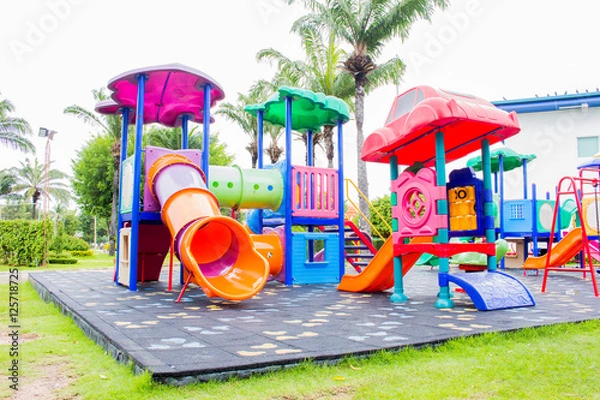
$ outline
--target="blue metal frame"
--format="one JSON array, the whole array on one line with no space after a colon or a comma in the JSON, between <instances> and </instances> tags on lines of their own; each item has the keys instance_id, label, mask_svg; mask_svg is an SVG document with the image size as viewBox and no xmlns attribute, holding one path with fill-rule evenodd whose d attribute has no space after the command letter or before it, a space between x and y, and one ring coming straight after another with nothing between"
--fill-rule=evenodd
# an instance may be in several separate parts
<instances>
[{"instance_id":1,"label":"blue metal frame","mask_svg":"<svg viewBox=\"0 0 600 400\"><path fill-rule=\"evenodd\" d=\"M120 153L119 174L120 183L122 179L122 164L127 156L127 142L128 136L129 116L130 108L124 108L121 110L122 116L121 145ZM118 285L120 258L119 250L120 242L120 230L123 225L123 217L120 210L121 192L121 185L119 185L119 192L117 198L117 226L115 234L116 234L116 252L115 267L114 282Z\"/></svg>"},{"instance_id":2,"label":"blue metal frame","mask_svg":"<svg viewBox=\"0 0 600 400\"><path fill-rule=\"evenodd\" d=\"M212 86L209 83L204 86L204 99L203 122L203 148L202 167L206 180L207 187L209 183L209 158L210 136L210 113L211 91Z\"/></svg>"},{"instance_id":3,"label":"blue metal frame","mask_svg":"<svg viewBox=\"0 0 600 400\"><path fill-rule=\"evenodd\" d=\"M134 180L132 209L130 245L131 249L130 258L130 265L129 288L132 292L137 290L137 276L138 248L140 211L139 207L140 201L141 160L144 113L144 100L146 76L142 73L137 77L138 85L136 116L136 131L134 157Z\"/></svg>"},{"instance_id":4,"label":"blue metal frame","mask_svg":"<svg viewBox=\"0 0 600 400\"><path fill-rule=\"evenodd\" d=\"M188 123L190 119L190 115L183 115L182 118L182 123L181 127L182 129L182 133L181 148L184 149L188 149L189 138L188 127Z\"/></svg>"},{"instance_id":5,"label":"blue metal frame","mask_svg":"<svg viewBox=\"0 0 600 400\"><path fill-rule=\"evenodd\" d=\"M344 174L343 151L343 121L338 119L337 124L338 158L338 224L339 238L338 236L340 257L339 277L341 279L345 272L345 223L344 200L345 196L344 185Z\"/></svg>"},{"instance_id":6,"label":"blue metal frame","mask_svg":"<svg viewBox=\"0 0 600 400\"><path fill-rule=\"evenodd\" d=\"M292 249L292 211L293 201L291 193L292 171L291 159L292 159L292 97L286 97L286 122L285 126L286 148L286 176L288 177L287 182L284 182L284 188L288 194L285 217L285 248L289 250L285 252L285 285L293 285L292 272L292 263L293 259L290 249Z\"/></svg>"}]
</instances>

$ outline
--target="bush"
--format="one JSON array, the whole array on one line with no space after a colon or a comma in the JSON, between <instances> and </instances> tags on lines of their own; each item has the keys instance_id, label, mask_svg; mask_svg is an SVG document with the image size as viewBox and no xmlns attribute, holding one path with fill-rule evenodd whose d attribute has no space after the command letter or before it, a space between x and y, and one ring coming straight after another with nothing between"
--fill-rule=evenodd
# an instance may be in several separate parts
<instances>
[{"instance_id":1,"label":"bush","mask_svg":"<svg viewBox=\"0 0 600 400\"><path fill-rule=\"evenodd\" d=\"M67 253L63 253L49 252L48 257L48 258L61 259L67 258L71 258L71 255Z\"/></svg>"},{"instance_id":2,"label":"bush","mask_svg":"<svg viewBox=\"0 0 600 400\"><path fill-rule=\"evenodd\" d=\"M68 251L86 251L90 249L90 245L85 241L82 239L67 235L63 235L64 245L64 249Z\"/></svg>"},{"instance_id":3,"label":"bush","mask_svg":"<svg viewBox=\"0 0 600 400\"><path fill-rule=\"evenodd\" d=\"M80 251L82 250L74 250L70 252L73 257L90 257L94 255L94 251L90 249L91 250Z\"/></svg>"},{"instance_id":4,"label":"bush","mask_svg":"<svg viewBox=\"0 0 600 400\"><path fill-rule=\"evenodd\" d=\"M381 239L377 237L374 237L372 240L372 242L374 246L377 250L380 250L384 243L384 240Z\"/></svg>"},{"instance_id":5,"label":"bush","mask_svg":"<svg viewBox=\"0 0 600 400\"><path fill-rule=\"evenodd\" d=\"M49 264L75 264L79 261L77 259L73 258L49 258L48 260Z\"/></svg>"},{"instance_id":6,"label":"bush","mask_svg":"<svg viewBox=\"0 0 600 400\"><path fill-rule=\"evenodd\" d=\"M386 195L382 197L377 199L372 202L373 207L377 210L390 226L392 220L391 203L391 199L390 195ZM385 238L389 237L391 233L387 226L375 212L371 212L371 216L370 219L372 224L383 236ZM371 233L375 234L375 230Z\"/></svg>"},{"instance_id":7,"label":"bush","mask_svg":"<svg viewBox=\"0 0 600 400\"><path fill-rule=\"evenodd\" d=\"M51 239L53 228L51 222L46 222L46 227L44 230L44 221L35 221L13 220L11 221L0 221L0 257L6 263L10 265L31 266L42 264L44 249L44 232L48 235L48 239Z\"/></svg>"}]
</instances>

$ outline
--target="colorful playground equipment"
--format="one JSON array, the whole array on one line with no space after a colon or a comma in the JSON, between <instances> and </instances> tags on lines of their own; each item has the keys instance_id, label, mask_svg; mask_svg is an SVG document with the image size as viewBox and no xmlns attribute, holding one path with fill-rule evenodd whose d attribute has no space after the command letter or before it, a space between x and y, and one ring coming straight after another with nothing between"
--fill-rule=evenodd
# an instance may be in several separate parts
<instances>
[{"instance_id":1,"label":"colorful playground equipment","mask_svg":"<svg viewBox=\"0 0 600 400\"><path fill-rule=\"evenodd\" d=\"M248 170L237 167L209 166L210 108L225 97L220 85L206 74L178 63L129 71L110 80L111 100L98 103L97 112L123 117L119 214L119 247L114 281L135 291L139 281L158 280L169 248L182 261L180 299L190 282L198 286L209 296L241 301L256 295L271 277L288 284L339 283L338 289L356 292L382 291L394 287L393 301L405 301L402 278L424 251L440 257L440 290L436 307L453 307L448 287L451 281L465 288L479 310L535 305L532 296L518 280L496 271L496 252L490 191L489 145L518 133L519 129L515 116L498 110L483 100L420 86L397 98L386 126L368 137L363 147L362 159L391 164L394 232L378 252L353 223L344 219L343 124L351 118L346 103L334 97L297 88L282 87L265 102L245 108L258 119L258 169ZM312 134L326 124L337 128L337 168L319 168L312 165ZM142 151L142 128L147 122L182 128L182 149L172 150L148 146ZM286 127L286 159L273 166L263 166L262 128L265 122ZM475 251L487 255L487 272L467 274L449 274L448 258L459 253ZM453 171L446 187L444 164L481 147L484 164L484 181L476 179L470 169ZM292 130L307 133L307 166L292 165ZM188 122L203 123L204 138L202 151L187 148ZM249 209L246 227L219 212L220 206ZM483 243L449 243L449 236L486 236ZM135 146L132 157L127 158L127 127L135 122ZM356 276L345 273L346 260L359 272ZM399 174L399 164L410 166ZM168 279L171 288L172 263Z\"/></svg>"},{"instance_id":2,"label":"colorful playground equipment","mask_svg":"<svg viewBox=\"0 0 600 400\"><path fill-rule=\"evenodd\" d=\"M539 242L548 242L555 203L547 192L546 199L537 199L536 184L531 184L531 194L528 193L528 183L527 168L530 162L535 160L536 156L531 154L520 154L509 148L500 148L491 152L491 170L494 175L494 189L495 199L498 203L499 215L497 226L497 235L501 238L508 238L512 244L515 240L523 242L523 254L517 255L524 261L528 256L529 243L531 244L533 256L538 256L540 251ZM522 167L522 174L523 190L521 199L506 199L504 188L504 173ZM560 228L565 229L569 227L573 214L576 210L573 200L569 199L559 206L561 211L558 215ZM481 155L469 159L466 164L477 172L482 170ZM555 234L555 239L560 239L560 230ZM500 266L504 269L504 259Z\"/></svg>"},{"instance_id":3,"label":"colorful playground equipment","mask_svg":"<svg viewBox=\"0 0 600 400\"><path fill-rule=\"evenodd\" d=\"M344 268L343 211L343 171L342 126L349 118L348 106L338 98L300 89L283 87L265 103L247 108L258 117L259 132L258 139L259 169L249 170L233 167L210 166L208 157L210 117L210 108L225 96L217 82L200 71L178 64L135 69L109 80L108 88L113 92L110 100L97 103L96 110L101 113L122 116L122 160L118 227L120 239L115 275L117 283L136 291L138 281L158 280L165 257L171 247L182 263L182 295L190 282L198 285L208 296L236 300L248 299L260 291L271 275L289 284L339 282ZM312 132L324 125L338 126L338 169L315 168L310 157L308 166L291 165L291 130L305 131L312 146ZM169 127L182 126L182 150L171 150L147 146L142 166L142 128L144 123L160 123ZM263 169L262 125L264 121L286 126L286 160L278 165ZM251 226L243 226L232 218L221 215L219 206L259 210ZM204 128L204 151L187 149L188 121L202 123ZM135 148L132 156L127 158L127 126L136 122ZM266 226L263 214L280 215L276 225ZM321 242L325 251L320 260L314 260L315 242ZM315 232L316 226L335 226L336 232ZM305 226L305 232L292 232L292 226ZM141 194L142 167L145 179L144 190Z\"/></svg>"},{"instance_id":4,"label":"colorful playground equipment","mask_svg":"<svg viewBox=\"0 0 600 400\"><path fill-rule=\"evenodd\" d=\"M584 278L590 273L594 294L597 298L599 295L594 268L593 261L598 259L598 247L597 243L598 237L599 216L598 212L600 176L598 168L580 167L579 175L575 177L564 177L560 180L556 196L557 205L562 197L574 200L576 206L577 220L581 222L579 226L574 228L562 239L554 244L554 234L558 229L558 208L554 209L549 242L547 254L539 257L529 257L523 266L524 269L544 269L544 274L541 291L546 291L549 272L570 272L581 273ZM577 254L581 254L579 266L568 266L567 263L573 259Z\"/></svg>"},{"instance_id":5,"label":"colorful playground equipment","mask_svg":"<svg viewBox=\"0 0 600 400\"><path fill-rule=\"evenodd\" d=\"M480 310L488 310L535 305L533 297L522 283L512 276L496 271L496 256L492 198L490 145L517 134L520 129L514 112L509 114L494 107L491 103L475 97L419 86L399 95L394 101L385 126L370 134L364 142L361 154L362 160L390 164L392 193L394 284L393 302L403 302L407 300L403 287L404 259L408 254L428 253L439 257L439 290L436 308L448 308L453 306L448 283L452 282L462 287ZM483 183L477 184L469 170L456 172L456 181L451 178L449 187L446 181L446 163L460 158L476 150L481 150L483 163ZM451 274L449 270L449 257L465 252L479 252L487 255L487 271ZM449 243L449 237L462 235L468 236L483 235L486 243ZM437 236L437 241L432 240L406 243L409 238L420 238ZM400 173L398 165L407 165L407 169Z\"/></svg>"}]
</instances>

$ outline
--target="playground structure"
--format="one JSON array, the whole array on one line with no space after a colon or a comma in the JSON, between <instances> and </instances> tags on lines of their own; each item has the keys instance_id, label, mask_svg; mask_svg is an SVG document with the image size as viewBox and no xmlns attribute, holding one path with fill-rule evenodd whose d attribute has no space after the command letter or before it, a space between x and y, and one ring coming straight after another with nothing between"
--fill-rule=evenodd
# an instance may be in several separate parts
<instances>
[{"instance_id":1,"label":"playground structure","mask_svg":"<svg viewBox=\"0 0 600 400\"><path fill-rule=\"evenodd\" d=\"M544 269L541 291L545 293L548 280L549 272L570 272L581 273L584 279L589 273L595 297L599 296L593 262L598 259L598 244L592 241L598 240L599 212L598 208L599 200L598 188L600 181L599 168L580 167L578 176L574 177L567 176L560 180L556 196L557 205L562 197L574 200L577 219L580 223L574 228L561 240L554 243L554 234L558 229L558 208L554 209L549 242L547 254L539 257L529 257L523 265L523 269ZM570 267L566 264L573 259L577 254L581 254L579 267Z\"/></svg>"},{"instance_id":2,"label":"playground structure","mask_svg":"<svg viewBox=\"0 0 600 400\"><path fill-rule=\"evenodd\" d=\"M420 87L412 91L419 106L408 113L407 126L399 126L396 105L390 114L389 125L404 132L399 135L393 129L385 128L366 138L362 156L367 161L389 162L391 166L394 209L393 234L377 252L359 230L344 218L343 124L349 120L348 106L337 98L296 88L282 87L265 102L245 108L258 120L258 170L246 170L236 167L209 166L210 108L225 97L219 83L202 72L177 64L128 71L108 81L112 99L97 104L97 112L122 116L121 177L119 211L119 248L114 281L136 291L138 281L158 280L164 260L170 249L181 261L181 297L190 283L199 286L207 296L243 301L256 295L272 277L286 284L339 283L338 289L355 292L376 292L394 287L393 301L404 301L402 275L411 268L424 251L440 257L440 289L436 308L452 307L448 286L451 281L465 288L479 310L484 310L535 305L532 296L517 279L496 271L496 263L489 172L489 145L517 133L519 129L515 116L496 109L481 99ZM337 128L337 168L316 168L312 159L312 134L326 124ZM167 127L182 127L182 150L170 150L147 146L142 155L142 128L145 123L161 123ZM263 166L262 128L265 122L285 127L286 159L274 166ZM476 274L449 274L448 258L462 252L486 253L488 272ZM469 169L453 172L447 189L445 179L445 163L470 153L481 146L484 162L484 181L477 180ZM307 166L292 165L292 130L307 133ZM203 151L186 149L189 121L203 124ZM246 226L220 213L219 206L249 210ZM449 236L485 236L486 243L448 243ZM136 135L133 155L127 159L127 127L134 122ZM344 274L346 260L358 271L358 275ZM411 165L399 175L398 164ZM169 272L169 290L172 278L172 261ZM366 255L358 248L371 250Z\"/></svg>"},{"instance_id":3,"label":"playground structure","mask_svg":"<svg viewBox=\"0 0 600 400\"><path fill-rule=\"evenodd\" d=\"M119 210L119 250L116 261L115 282L136 291L138 281L158 280L164 260L171 247L182 263L182 295L190 282L199 285L208 296L236 300L248 299L260 291L271 275L290 285L297 283L338 283L343 272L344 239L339 228L344 226L343 203L343 171L342 126L349 118L348 106L337 98L299 89L283 87L266 102L247 109L257 116L259 129L258 140L259 170L245 170L238 167L218 167L209 165L210 108L224 98L224 92L216 81L200 71L178 64L131 70L110 80L108 85L113 99L97 103L96 111L111 115L121 114L122 120L121 176ZM312 133L326 124L337 126L338 133L338 169L315 168L310 157L308 166L291 165L292 129L306 132L311 147ZM286 160L278 166L263 170L262 121L286 126ZM182 149L176 151L148 146L142 163L142 128L145 123L160 123L169 127L182 126ZM220 213L219 206L260 210L252 225L255 231ZM189 121L204 124L203 151L186 149ZM136 123L135 149L132 156L127 158L127 126ZM276 227L266 226L263 212L281 216ZM324 254L320 260L314 260L315 241L323 242ZM336 232L315 232L315 226L337 226ZM306 226L306 232L292 232L292 226ZM142 167L145 179L142 195ZM171 264L169 288L173 276Z\"/></svg>"},{"instance_id":4,"label":"playground structure","mask_svg":"<svg viewBox=\"0 0 600 400\"><path fill-rule=\"evenodd\" d=\"M463 288L479 310L487 310L535 305L533 297L521 282L511 276L497 271L491 183L491 168L490 145L515 135L520 130L515 114L496 109L491 103L475 97L419 86L399 95L394 101L385 126L369 135L363 145L361 156L362 160L389 164L392 190L394 281L393 303L407 301L403 286L404 260L408 254L425 252L439 257L439 292L435 307L448 308L453 306L448 283L453 282ZM476 150L480 150L483 163L483 183L477 183L469 170L457 171L447 187L445 166L447 162L460 158ZM457 274L449 273L449 257L464 252L479 252L487 255L487 271ZM450 234L456 236L484 236L487 243L449 243ZM429 237L437 236L437 241L405 243L405 239L412 237ZM403 172L399 172L399 165L409 166Z\"/></svg>"},{"instance_id":5,"label":"playground structure","mask_svg":"<svg viewBox=\"0 0 600 400\"><path fill-rule=\"evenodd\" d=\"M531 184L531 194L528 193L528 181L527 168L530 162L535 160L536 156L531 154L520 154L509 148L498 148L491 152L491 170L494 175L494 198L499 210L496 231L499 238L507 239L512 245L522 241L522 246L515 246L517 261L515 265L520 267L528 256L530 244L532 254L537 257L540 252L539 242L548 243L555 204L555 200L550 199L550 194L546 193L546 199L537 199L536 184ZM522 181L523 185L522 198L518 199L505 199L504 173L522 167ZM560 228L555 235L555 240L560 239L561 230L569 227L576 208L573 199L567 199L560 207L558 218ZM469 159L466 164L477 172L482 170L481 155ZM501 268L505 266L505 260L501 261Z\"/></svg>"}]
</instances>

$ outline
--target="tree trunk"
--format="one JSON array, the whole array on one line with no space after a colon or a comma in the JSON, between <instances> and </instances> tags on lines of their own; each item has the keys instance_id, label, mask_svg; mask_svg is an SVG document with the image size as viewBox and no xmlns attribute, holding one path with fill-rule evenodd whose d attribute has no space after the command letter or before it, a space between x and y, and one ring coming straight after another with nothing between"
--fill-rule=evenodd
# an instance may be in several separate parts
<instances>
[{"instance_id":1,"label":"tree trunk","mask_svg":"<svg viewBox=\"0 0 600 400\"><path fill-rule=\"evenodd\" d=\"M113 148L113 164L114 168L113 179L113 190L110 221L108 225L109 249L109 255L114 257L115 253L118 230L117 224L118 220L118 200L119 192L120 170L120 142L115 141Z\"/></svg>"},{"instance_id":2,"label":"tree trunk","mask_svg":"<svg viewBox=\"0 0 600 400\"><path fill-rule=\"evenodd\" d=\"M334 164L333 161L335 153L334 149L333 138L333 125L325 125L323 128L323 137L325 148L326 156L328 161L327 166L329 168L334 168Z\"/></svg>"},{"instance_id":3,"label":"tree trunk","mask_svg":"<svg viewBox=\"0 0 600 400\"><path fill-rule=\"evenodd\" d=\"M363 131L364 113L365 83L364 79L358 79L357 75L356 84L355 109L356 127L356 141L357 163L357 184L359 189L368 200L369 196L369 187L366 167L366 163L361 160L360 156L364 139ZM359 196L359 210L368 218L370 218L370 211L368 203L362 196ZM359 225L360 229L370 234L371 231L369 223L361 218L359 221Z\"/></svg>"}]
</instances>

